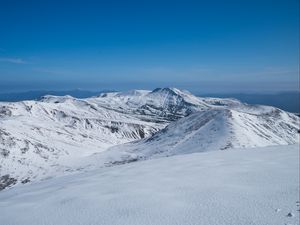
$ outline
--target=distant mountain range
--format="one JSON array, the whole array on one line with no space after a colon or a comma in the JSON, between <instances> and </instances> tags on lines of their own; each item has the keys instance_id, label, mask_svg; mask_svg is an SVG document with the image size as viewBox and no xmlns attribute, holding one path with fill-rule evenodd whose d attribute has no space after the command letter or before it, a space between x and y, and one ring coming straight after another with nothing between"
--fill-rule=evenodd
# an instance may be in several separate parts
<instances>
[{"instance_id":1,"label":"distant mountain range","mask_svg":"<svg viewBox=\"0 0 300 225\"><path fill-rule=\"evenodd\" d=\"M32 91L18 92L4 93L0 93L0 101L4 101L7 102L11 101L13 102L27 100L37 100L46 95L62 96L69 95L78 98L86 98L90 97L106 92L111 92L112 90L106 90L96 92L92 91L77 89L72 90L59 91L51 90L38 90Z\"/></svg>"},{"instance_id":2,"label":"distant mountain range","mask_svg":"<svg viewBox=\"0 0 300 225\"><path fill-rule=\"evenodd\" d=\"M218 94L206 94L201 96L205 97L209 97L230 98L234 98L238 99L243 102L245 102L249 104L261 104L265 105L274 106L284 110L287 111L300 114L300 92L295 91L293 92L284 92L272 94L262 94L254 93L250 94L240 93Z\"/></svg>"},{"instance_id":3,"label":"distant mountain range","mask_svg":"<svg viewBox=\"0 0 300 225\"><path fill-rule=\"evenodd\" d=\"M300 92L285 92L270 94L263 94L253 93L249 94L243 93L226 93L228 94L220 93L202 94L196 96L205 97L228 98L234 98L246 103L251 104L261 104L265 105L274 106L287 111L300 114ZM95 96L101 93L112 92L112 90L95 91L91 91L78 89L72 90L59 91L51 90L42 90L22 92L0 93L0 101L4 101L7 102L11 101L13 102L17 101L30 100L39 100L43 96L48 95L61 96L68 95L72 96L76 98L87 98Z\"/></svg>"},{"instance_id":4,"label":"distant mountain range","mask_svg":"<svg viewBox=\"0 0 300 225\"><path fill-rule=\"evenodd\" d=\"M63 96L46 95L36 100L13 102L0 102L0 190L8 186L35 181L79 171L152 158L215 150L222 150L234 148L247 148L274 145L287 145L299 142L299 124L300 118L292 114L271 106L249 105L234 99L196 97L189 92L173 88L158 88L152 91L144 90L135 90L124 92L110 92L98 94L88 98L75 98L69 95Z\"/></svg>"}]
</instances>

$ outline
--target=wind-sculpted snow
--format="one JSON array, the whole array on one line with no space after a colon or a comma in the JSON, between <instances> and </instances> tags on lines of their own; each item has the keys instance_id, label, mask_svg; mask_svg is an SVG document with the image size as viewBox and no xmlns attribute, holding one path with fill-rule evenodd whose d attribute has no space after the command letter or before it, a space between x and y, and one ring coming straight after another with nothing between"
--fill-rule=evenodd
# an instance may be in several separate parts
<instances>
[{"instance_id":1,"label":"wind-sculpted snow","mask_svg":"<svg viewBox=\"0 0 300 225\"><path fill-rule=\"evenodd\" d=\"M73 172L106 166L111 166L143 159L211 150L288 144L292 144L298 141L299 118L293 115L272 107L248 105L233 99L205 98L199 98L186 91L182 91L175 88L158 88L152 91L140 90L106 93L92 98L78 99L68 96L59 97L55 96L45 96L38 101L27 101L12 103L0 103L0 190L6 187L22 183L26 183Z\"/></svg>"},{"instance_id":2,"label":"wind-sculpted snow","mask_svg":"<svg viewBox=\"0 0 300 225\"><path fill-rule=\"evenodd\" d=\"M187 224L194 225L283 225L288 224L295 225L299 224L299 148L296 144L292 146L282 146L258 148L248 150L240 149L180 155L133 163L114 167L98 169L84 173L71 175L53 179L26 186L20 186L0 192L0 225L154 225L183 225Z\"/></svg>"}]
</instances>

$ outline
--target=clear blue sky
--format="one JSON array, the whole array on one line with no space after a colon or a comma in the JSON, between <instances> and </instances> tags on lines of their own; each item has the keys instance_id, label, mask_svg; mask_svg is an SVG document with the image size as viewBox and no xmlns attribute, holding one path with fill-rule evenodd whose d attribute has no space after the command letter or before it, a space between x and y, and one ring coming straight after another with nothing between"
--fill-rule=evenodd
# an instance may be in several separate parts
<instances>
[{"instance_id":1,"label":"clear blue sky","mask_svg":"<svg viewBox=\"0 0 300 225\"><path fill-rule=\"evenodd\" d=\"M157 0L121 1L78 1L61 1L0 0L0 91L9 91L43 89L66 89L79 88L96 90L111 89L152 88L166 86L175 86L200 93L231 92L267 92L297 90L298 86L299 36L299 0L274 0L200 1L177 0L169 1Z\"/></svg>"}]
</instances>

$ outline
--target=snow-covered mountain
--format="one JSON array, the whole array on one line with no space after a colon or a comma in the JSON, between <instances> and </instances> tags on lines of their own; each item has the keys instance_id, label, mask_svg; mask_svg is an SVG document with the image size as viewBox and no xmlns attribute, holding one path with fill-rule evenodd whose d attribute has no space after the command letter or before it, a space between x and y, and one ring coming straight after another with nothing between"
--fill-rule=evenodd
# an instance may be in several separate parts
<instances>
[{"instance_id":1,"label":"snow-covered mountain","mask_svg":"<svg viewBox=\"0 0 300 225\"><path fill-rule=\"evenodd\" d=\"M55 96L46 96L38 101L26 101L11 103L0 103L0 189L10 185L38 180L53 176L57 176L87 168L91 165L97 167L113 163L136 160L136 157L145 158L156 156L163 156L216 149L263 146L281 144L290 144L298 142L297 129L299 129L299 118L291 114L272 107L260 106L251 106L234 99L202 98L197 97L186 91L182 91L175 88L158 88L152 91L140 90L106 93L91 98L79 99L68 96L59 97Z\"/></svg>"},{"instance_id":2,"label":"snow-covered mountain","mask_svg":"<svg viewBox=\"0 0 300 225\"><path fill-rule=\"evenodd\" d=\"M143 140L114 147L110 150L122 152L123 159L129 160L130 158L137 159L146 159L156 157L168 156L215 150L222 150L234 148L248 148L278 145L287 145L299 143L299 117L276 108L267 106L246 106L232 109L220 108L210 109L194 113L184 118L180 119L169 125L152 136ZM121 154L114 154L118 156Z\"/></svg>"},{"instance_id":3,"label":"snow-covered mountain","mask_svg":"<svg viewBox=\"0 0 300 225\"><path fill-rule=\"evenodd\" d=\"M56 171L60 173L67 170L73 170L67 165L74 161L80 160L85 156L91 155L92 153L104 151L109 147L150 136L166 125L163 123L155 123L141 120L133 115L118 112L118 110L108 109L94 104L82 99L75 99L69 96L61 97L47 96L39 101L28 101L13 103L0 103L0 178L0 183L6 183L25 182L47 176Z\"/></svg>"},{"instance_id":4,"label":"snow-covered mountain","mask_svg":"<svg viewBox=\"0 0 300 225\"><path fill-rule=\"evenodd\" d=\"M199 111L216 107L231 107L241 105L243 104L237 100L233 99L205 98L200 98L193 95L190 92L173 88L158 88L152 91L136 90L122 93L118 92L112 93L105 93L96 98L89 99L89 101L107 108L116 110L117 109L123 113L133 114L141 118L151 119L151 120L156 122L165 121L170 122L186 116L192 113Z\"/></svg>"}]
</instances>

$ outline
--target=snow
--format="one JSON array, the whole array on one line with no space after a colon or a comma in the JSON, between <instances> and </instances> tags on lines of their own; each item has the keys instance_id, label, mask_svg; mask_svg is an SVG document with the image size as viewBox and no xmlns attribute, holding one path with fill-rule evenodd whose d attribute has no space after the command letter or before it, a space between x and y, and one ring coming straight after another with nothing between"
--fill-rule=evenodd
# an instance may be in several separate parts
<instances>
[{"instance_id":1,"label":"snow","mask_svg":"<svg viewBox=\"0 0 300 225\"><path fill-rule=\"evenodd\" d=\"M27 179L31 180L38 180L46 177L60 174L67 170L75 170L78 168L71 168L69 164L81 160L83 157L104 151L112 146L128 142L145 137L150 136L166 125L141 120L134 116L103 108L88 102L88 101L67 96L58 97L54 96L44 96L41 101L27 101L12 103L0 103L0 177L8 174L19 182Z\"/></svg>"},{"instance_id":2,"label":"snow","mask_svg":"<svg viewBox=\"0 0 300 225\"><path fill-rule=\"evenodd\" d=\"M173 88L158 88L152 91L144 90L133 90L125 92L115 92L102 94L96 97L80 99L69 96L44 96L38 101L25 101L10 103L0 103L0 188L21 184L23 182L32 182L51 177L60 176L79 171L143 159L205 151L234 148L242 148L299 143L299 117L270 106L249 105L233 99L205 98L199 98L186 91ZM2 180L8 175L12 182L8 186Z\"/></svg>"},{"instance_id":3,"label":"snow","mask_svg":"<svg viewBox=\"0 0 300 225\"><path fill-rule=\"evenodd\" d=\"M13 188L0 192L0 225L60 225L117 224L127 225L142 224L169 225L180 224L207 225L211 224L226 225L240 224L247 225L268 225L299 224L299 161L299 149L298 145L246 149L235 149L223 151L213 151L173 156L99 169L83 173L71 175Z\"/></svg>"},{"instance_id":4,"label":"snow","mask_svg":"<svg viewBox=\"0 0 300 225\"><path fill-rule=\"evenodd\" d=\"M88 101L100 106L110 109L118 109L128 113L133 113L141 118L145 115L153 121L173 121L195 112L214 107L219 107L222 101L222 107L242 106L243 104L237 100L230 99L206 98L200 98L193 95L187 91L174 88L157 88L152 91L142 90L133 90L126 92L120 92L106 93L94 98L90 98Z\"/></svg>"},{"instance_id":5,"label":"snow","mask_svg":"<svg viewBox=\"0 0 300 225\"><path fill-rule=\"evenodd\" d=\"M144 159L199 152L237 148L250 148L277 145L286 145L299 143L299 134L297 133L299 128L299 119L295 116L278 109L271 113L263 111L254 113L247 113L243 111L232 109L216 108L195 113L171 123L167 127L150 137L134 142L112 147L107 153L111 154L112 151L117 152L122 152L122 157L127 160L131 157ZM119 154L115 153L116 157ZM127 158L125 155L127 152Z\"/></svg>"},{"instance_id":6,"label":"snow","mask_svg":"<svg viewBox=\"0 0 300 225\"><path fill-rule=\"evenodd\" d=\"M299 146L299 117L271 106L249 105L234 99L204 98L197 97L188 92L173 88L158 88L152 91L142 90L107 93L91 98L79 99L68 96L45 96L39 101L25 101L13 103L0 103L0 190L6 188L0 192L0 225L95 224L157 224L219 224L250 224L288 224L295 225L299 220Z\"/></svg>"}]
</instances>

